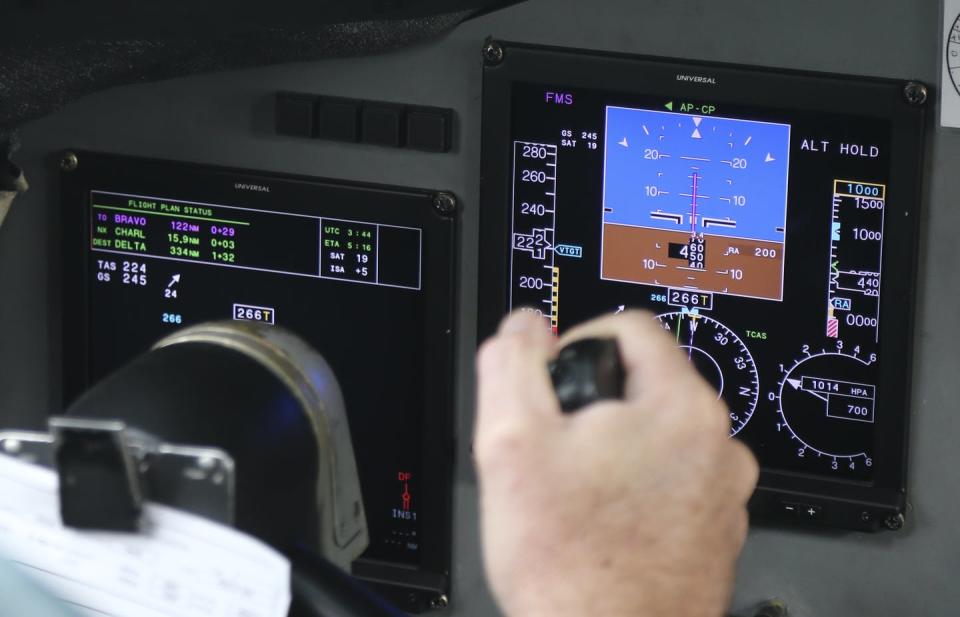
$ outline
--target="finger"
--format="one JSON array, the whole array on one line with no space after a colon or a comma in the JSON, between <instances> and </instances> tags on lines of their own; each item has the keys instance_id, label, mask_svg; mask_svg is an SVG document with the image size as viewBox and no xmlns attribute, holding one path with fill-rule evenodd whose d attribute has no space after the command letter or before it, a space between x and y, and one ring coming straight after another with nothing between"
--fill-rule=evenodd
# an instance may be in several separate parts
<instances>
[{"instance_id":1,"label":"finger","mask_svg":"<svg viewBox=\"0 0 960 617\"><path fill-rule=\"evenodd\" d=\"M498 334L515 334L527 336L546 341L552 340L553 338L548 329L547 323L544 318L532 312L521 309L511 313L504 318L501 323L498 330Z\"/></svg>"},{"instance_id":2,"label":"finger","mask_svg":"<svg viewBox=\"0 0 960 617\"><path fill-rule=\"evenodd\" d=\"M733 448L732 460L730 464L731 472L734 478L735 485L732 490L732 498L746 504L755 491L759 477L759 465L753 452L742 442L732 439L729 445Z\"/></svg>"},{"instance_id":3,"label":"finger","mask_svg":"<svg viewBox=\"0 0 960 617\"><path fill-rule=\"evenodd\" d=\"M677 349L673 340L665 334L661 325L652 314L642 311L631 311L620 314L607 316L583 324L571 330L560 341L561 346L586 338L616 338L618 342L627 375L625 394L627 399L637 399L672 384L679 388L685 388L691 380L692 368ZM685 393L681 390L673 394L680 395Z\"/></svg>"},{"instance_id":4,"label":"finger","mask_svg":"<svg viewBox=\"0 0 960 617\"><path fill-rule=\"evenodd\" d=\"M555 354L556 342L542 317L520 312L510 315L502 324L498 334L483 344L478 357L478 401L476 422L478 437L484 432L499 424L516 420L519 416L530 415L545 417L559 416L560 410L549 376L547 363Z\"/></svg>"}]
</instances>

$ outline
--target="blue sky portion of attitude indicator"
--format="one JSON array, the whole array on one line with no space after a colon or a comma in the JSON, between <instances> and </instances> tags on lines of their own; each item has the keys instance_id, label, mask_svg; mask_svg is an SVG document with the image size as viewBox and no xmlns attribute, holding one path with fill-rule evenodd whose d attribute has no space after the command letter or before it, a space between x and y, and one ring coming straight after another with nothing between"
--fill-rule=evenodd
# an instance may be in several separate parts
<instances>
[{"instance_id":1,"label":"blue sky portion of attitude indicator","mask_svg":"<svg viewBox=\"0 0 960 617\"><path fill-rule=\"evenodd\" d=\"M737 119L607 106L604 178L604 223L728 237L783 242L785 237L790 137L790 125Z\"/></svg>"}]
</instances>

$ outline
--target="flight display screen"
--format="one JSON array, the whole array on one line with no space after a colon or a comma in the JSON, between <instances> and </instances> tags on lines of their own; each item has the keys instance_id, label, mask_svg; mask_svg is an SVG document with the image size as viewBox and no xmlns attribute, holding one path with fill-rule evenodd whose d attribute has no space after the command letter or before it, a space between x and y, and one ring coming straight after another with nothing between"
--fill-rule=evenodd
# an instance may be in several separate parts
<instances>
[{"instance_id":1,"label":"flight display screen","mask_svg":"<svg viewBox=\"0 0 960 617\"><path fill-rule=\"evenodd\" d=\"M607 106L605 134L624 134L620 141L606 142L603 203L602 279L647 284L781 301L782 297L791 125ZM655 263L636 259L638 245ZM743 273L737 278L730 277L731 270Z\"/></svg>"},{"instance_id":2,"label":"flight display screen","mask_svg":"<svg viewBox=\"0 0 960 617\"><path fill-rule=\"evenodd\" d=\"M438 585L448 567L450 410L452 403L453 260L455 219L434 210L434 193L230 171L193 165L80 153L81 169L64 175L64 201L67 296L67 394L73 397L176 330L202 322L225 320L256 322L289 329L317 349L333 369L343 393L361 481L371 547L355 567L357 573L388 583L396 571L406 585L424 571L422 591Z\"/></svg>"},{"instance_id":3,"label":"flight display screen","mask_svg":"<svg viewBox=\"0 0 960 617\"><path fill-rule=\"evenodd\" d=\"M797 76L781 100L762 105L720 87L734 69L678 66L643 59L633 66L631 87L599 89L594 75L579 82L557 81L521 69L487 68L485 86L484 248L500 251L501 267L487 269L480 288L483 302L504 302L486 311L486 332L506 311L523 310L542 316L545 326L558 335L593 317L636 309L647 309L729 408L732 435L752 447L768 477L804 478L807 487L822 484L879 487L902 470L902 452L889 444L906 434L902 396L910 371L904 370L902 345L887 340L909 336L902 326L916 239L909 234L918 200L918 178L896 169L903 130L891 113L855 113L852 105L826 111L797 106L787 93L804 86ZM785 500L776 507L801 517L822 518L822 506ZM518 65L542 52L511 49ZM616 74L617 60L605 69L585 72ZM763 88L763 73L751 75L756 89ZM906 152L911 170L920 152ZM509 135L492 138L492 124ZM683 75L708 76L685 82Z\"/></svg>"}]
</instances>

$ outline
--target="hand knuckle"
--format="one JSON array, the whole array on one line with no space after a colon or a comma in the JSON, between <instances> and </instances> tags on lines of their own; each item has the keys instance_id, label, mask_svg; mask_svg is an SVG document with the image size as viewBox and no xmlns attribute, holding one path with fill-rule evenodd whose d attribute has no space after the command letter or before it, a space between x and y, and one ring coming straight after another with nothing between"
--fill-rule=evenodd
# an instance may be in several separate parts
<instances>
[{"instance_id":1,"label":"hand knuckle","mask_svg":"<svg viewBox=\"0 0 960 617\"><path fill-rule=\"evenodd\" d=\"M700 394L694 398L692 406L695 411L696 421L706 437L713 439L720 437L724 439L730 434L731 422L728 409L722 402L718 401L716 393L711 390Z\"/></svg>"},{"instance_id":2,"label":"hand knuckle","mask_svg":"<svg viewBox=\"0 0 960 617\"><path fill-rule=\"evenodd\" d=\"M673 345L665 334L656 319L655 315L646 311L635 310L624 314L620 327L624 335L643 342L647 346L651 345L660 346L666 341L670 345L664 345L664 347L673 347Z\"/></svg>"},{"instance_id":3,"label":"hand knuckle","mask_svg":"<svg viewBox=\"0 0 960 617\"><path fill-rule=\"evenodd\" d=\"M724 406L720 406L716 408L717 424L718 422L717 432L725 436L729 436L732 430L732 422L729 410Z\"/></svg>"},{"instance_id":4,"label":"hand knuckle","mask_svg":"<svg viewBox=\"0 0 960 617\"><path fill-rule=\"evenodd\" d=\"M498 369L503 366L504 362L521 351L521 346L519 341L514 337L501 335L490 339L483 343L478 353L478 368L481 374L487 373Z\"/></svg>"},{"instance_id":5,"label":"hand knuckle","mask_svg":"<svg viewBox=\"0 0 960 617\"><path fill-rule=\"evenodd\" d=\"M736 526L734 534L734 538L736 549L740 550L745 543L749 530L749 516L746 509L741 509L737 515Z\"/></svg>"},{"instance_id":6,"label":"hand knuckle","mask_svg":"<svg viewBox=\"0 0 960 617\"><path fill-rule=\"evenodd\" d=\"M529 435L522 422L513 420L502 422L495 427L478 434L474 442L474 457L480 466L486 468L496 464L505 463L512 464L520 454L526 450L529 443Z\"/></svg>"},{"instance_id":7,"label":"hand knuckle","mask_svg":"<svg viewBox=\"0 0 960 617\"><path fill-rule=\"evenodd\" d=\"M756 484L759 476L759 465L755 456L750 449L741 442L734 440L731 444L733 451L732 455L734 459L733 466L740 480L745 487L752 491Z\"/></svg>"}]
</instances>

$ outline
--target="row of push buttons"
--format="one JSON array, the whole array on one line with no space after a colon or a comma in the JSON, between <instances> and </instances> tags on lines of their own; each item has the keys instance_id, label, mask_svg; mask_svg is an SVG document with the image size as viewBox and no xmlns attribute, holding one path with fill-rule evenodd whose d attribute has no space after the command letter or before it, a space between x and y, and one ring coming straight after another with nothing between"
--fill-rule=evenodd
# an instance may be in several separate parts
<instances>
[{"instance_id":1,"label":"row of push buttons","mask_svg":"<svg viewBox=\"0 0 960 617\"><path fill-rule=\"evenodd\" d=\"M451 109L403 105L391 103L318 96L298 93L281 92L276 94L275 109L275 131L282 135L350 142L358 142L388 147L407 148L431 152L449 152L452 146L453 113Z\"/></svg>"},{"instance_id":2,"label":"row of push buttons","mask_svg":"<svg viewBox=\"0 0 960 617\"><path fill-rule=\"evenodd\" d=\"M822 511L821 507L810 504L797 503L791 502L784 502L782 505L784 513L801 519L812 520L817 520L821 518Z\"/></svg>"}]
</instances>

